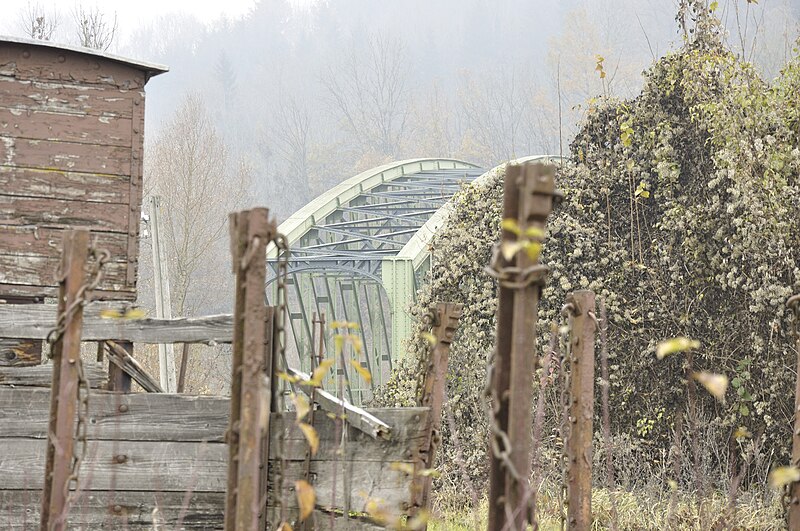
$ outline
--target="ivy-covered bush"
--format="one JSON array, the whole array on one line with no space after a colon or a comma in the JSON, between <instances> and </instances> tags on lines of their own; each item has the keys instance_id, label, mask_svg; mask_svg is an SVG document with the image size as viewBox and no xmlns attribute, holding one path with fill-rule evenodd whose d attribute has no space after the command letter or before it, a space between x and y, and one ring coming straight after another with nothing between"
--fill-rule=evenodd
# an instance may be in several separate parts
<instances>
[{"instance_id":1,"label":"ivy-covered bush","mask_svg":"<svg viewBox=\"0 0 800 531\"><path fill-rule=\"evenodd\" d=\"M557 181L566 198L549 220L542 260L551 268L539 311L540 352L547 343L547 333L569 291L588 287L604 298L608 308L613 432L635 438L646 459L668 458L676 415L685 410L684 356L675 355L659 362L653 353L659 340L685 335L702 343L694 358L694 369L724 373L731 381L723 404L703 394L701 408L715 416L724 440L717 441L724 454L738 427L745 426L761 446L761 454L785 461L790 444L796 358L784 301L800 289L800 59L791 60L778 79L768 83L722 44L720 24L706 13L694 13L695 23L684 46L660 59L646 72L643 90L635 99L624 101L603 97L592 101L580 131L570 145L571 161L559 169ZM464 302L464 317L452 346L448 391L467 470L481 487L487 472L487 427L484 395L487 361L495 339L496 284L484 271L499 235L504 169L499 168L476 185L465 187L454 199L454 212L434 241L430 281L421 289L413 313L419 317L432 302ZM424 339L409 344L410 357L378 397L385 405L406 405L413 401L418 360L428 352ZM446 432L441 464L446 479L460 480L452 440ZM739 452L756 441L739 438ZM704 462L710 470L721 464Z\"/></svg>"}]
</instances>

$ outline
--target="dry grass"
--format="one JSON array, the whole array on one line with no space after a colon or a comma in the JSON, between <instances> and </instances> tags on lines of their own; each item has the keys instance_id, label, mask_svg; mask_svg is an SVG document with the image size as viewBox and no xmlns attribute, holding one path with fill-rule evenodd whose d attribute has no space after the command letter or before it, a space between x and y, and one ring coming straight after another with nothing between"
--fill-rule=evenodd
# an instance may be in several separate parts
<instances>
[{"instance_id":1,"label":"dry grass","mask_svg":"<svg viewBox=\"0 0 800 531\"><path fill-rule=\"evenodd\" d=\"M706 531L714 528L725 511L728 503L726 495L719 493L701 500L687 493L677 493L674 498L670 493L646 493L618 491L614 493L619 514L617 529L622 530L639 531L672 529ZM762 496L750 496L746 494L741 496L734 513L721 528L728 531L751 530L767 531L786 529L779 498L771 495L766 502ZM438 517L428 528L432 531L471 531L476 529L485 530L487 523L487 504L485 498L476 511L466 508L447 507L440 502ZM542 491L540 495L539 513L541 531L553 531L561 529L558 498L553 496L554 492ZM611 493L604 489L595 489L593 493L593 511L594 519L593 530L611 529Z\"/></svg>"}]
</instances>

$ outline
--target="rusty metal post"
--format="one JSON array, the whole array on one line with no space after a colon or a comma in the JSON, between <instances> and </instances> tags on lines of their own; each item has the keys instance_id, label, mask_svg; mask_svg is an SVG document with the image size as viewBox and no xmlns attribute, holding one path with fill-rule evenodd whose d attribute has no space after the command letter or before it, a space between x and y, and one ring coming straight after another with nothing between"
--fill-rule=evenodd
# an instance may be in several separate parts
<instances>
[{"instance_id":1,"label":"rusty metal post","mask_svg":"<svg viewBox=\"0 0 800 531\"><path fill-rule=\"evenodd\" d=\"M511 470L506 470L506 492L507 506L514 514L513 529L525 529L526 523L534 519L527 507L530 503L529 480L531 473L531 452L532 440L534 375L538 361L536 351L536 326L541 285L546 269L538 264L538 258L523 250L516 254L516 274L512 286L515 290L513 308L508 413L509 423L510 459L517 477L513 477ZM519 196L518 227L522 238L538 239L533 232L544 232L546 219L552 211L555 197L554 167L538 163L528 163L523 166L520 178Z\"/></svg>"},{"instance_id":2,"label":"rusty metal post","mask_svg":"<svg viewBox=\"0 0 800 531\"><path fill-rule=\"evenodd\" d=\"M446 387L446 381L450 347L461 317L463 308L461 304L439 303L425 317L426 321L432 328L432 333L435 338L435 344L431 344L430 355L422 381L422 386L419 390L418 402L420 406L430 408L425 434L427 441L420 446L426 450L415 465L415 473L421 468L429 469L433 468L436 453L441 436L441 423ZM415 498L419 494L418 508L428 508L432 483L432 476L415 474L412 489Z\"/></svg>"},{"instance_id":3,"label":"rusty metal post","mask_svg":"<svg viewBox=\"0 0 800 531\"><path fill-rule=\"evenodd\" d=\"M793 466L800 468L800 294L792 296L788 301L787 304L794 314L793 329L793 334L796 342L797 360L797 365L793 432L792 443L792 456L791 461ZM800 482L794 482L789 487L789 529L800 529Z\"/></svg>"},{"instance_id":4,"label":"rusty metal post","mask_svg":"<svg viewBox=\"0 0 800 531\"><path fill-rule=\"evenodd\" d=\"M40 528L44 531L67 529L68 495L75 440L74 429L79 389L78 365L80 361L80 346L83 309L78 300L84 280L89 244L89 230L69 230L64 235L61 271L62 276L59 280L58 316L66 315L62 329L57 329L52 359L53 369L49 426Z\"/></svg>"},{"instance_id":5,"label":"rusty metal post","mask_svg":"<svg viewBox=\"0 0 800 531\"><path fill-rule=\"evenodd\" d=\"M261 449L262 431L268 431L270 393L263 386L266 342L267 312L264 295L266 275L266 245L273 237L275 229L269 218L268 209L259 208L230 215L236 298L234 320L231 414L228 434L229 440L229 463L225 515L225 531L250 531L255 529L259 521L261 485Z\"/></svg>"},{"instance_id":6,"label":"rusty metal post","mask_svg":"<svg viewBox=\"0 0 800 531\"><path fill-rule=\"evenodd\" d=\"M493 365L490 384L493 398L491 414L498 429L506 434L508 429L508 394L510 375L510 360L512 331L513 301L513 290L500 283L498 287L496 335ZM501 460L490 449L494 447L502 448L503 442L493 433L489 435L496 440L490 442L489 500L488 529L502 529L506 524L505 499L506 486L505 479L505 470ZM519 179L521 172L521 165L508 164L506 168L504 183L503 219L517 219L519 207ZM512 232L502 229L501 242L513 241L516 237ZM501 262L501 266L506 267L512 265L499 254L498 258Z\"/></svg>"},{"instance_id":7,"label":"rusty metal post","mask_svg":"<svg viewBox=\"0 0 800 531\"><path fill-rule=\"evenodd\" d=\"M595 294L587 289L568 294L566 306L569 310L570 348L570 376L569 439L567 443L568 465L567 478L568 500L567 520L569 529L586 530L591 529L592 519L591 504L593 423L594 407L594 354L596 323L595 306Z\"/></svg>"}]
</instances>

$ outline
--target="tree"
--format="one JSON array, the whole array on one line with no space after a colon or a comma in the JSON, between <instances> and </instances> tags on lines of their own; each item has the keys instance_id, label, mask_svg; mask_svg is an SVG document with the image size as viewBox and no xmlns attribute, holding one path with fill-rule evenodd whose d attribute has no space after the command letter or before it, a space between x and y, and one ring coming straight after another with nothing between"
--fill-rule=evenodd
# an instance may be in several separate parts
<instances>
[{"instance_id":1,"label":"tree","mask_svg":"<svg viewBox=\"0 0 800 531\"><path fill-rule=\"evenodd\" d=\"M397 39L389 36L373 36L368 38L365 51L359 52L354 48L334 67L329 68L322 81L334 110L352 141L363 151L385 156L395 156L405 137L410 105L410 96L406 81L408 74L408 64L403 43Z\"/></svg>"},{"instance_id":2,"label":"tree","mask_svg":"<svg viewBox=\"0 0 800 531\"><path fill-rule=\"evenodd\" d=\"M78 5L73 12L73 19L76 25L77 36L80 45L84 47L104 51L109 49L113 43L116 36L117 28L117 17L115 12L113 18L113 22L107 19L105 14L96 6L88 8L82 5Z\"/></svg>"},{"instance_id":3,"label":"tree","mask_svg":"<svg viewBox=\"0 0 800 531\"><path fill-rule=\"evenodd\" d=\"M54 11L48 12L43 8L41 4L29 2L20 14L19 25L22 32L29 38L39 40L50 41L52 38L58 26L59 21L57 12Z\"/></svg>"},{"instance_id":4,"label":"tree","mask_svg":"<svg viewBox=\"0 0 800 531\"><path fill-rule=\"evenodd\" d=\"M201 98L195 95L188 95L149 149L151 157L147 175L149 192L161 196L164 209L164 237L170 261L171 292L174 314L189 315L199 310L202 304L209 306L229 299L224 273L229 267L229 258L226 246L228 214L240 207L247 193L251 177L251 170L245 163L231 161L225 145L212 125Z\"/></svg>"}]
</instances>

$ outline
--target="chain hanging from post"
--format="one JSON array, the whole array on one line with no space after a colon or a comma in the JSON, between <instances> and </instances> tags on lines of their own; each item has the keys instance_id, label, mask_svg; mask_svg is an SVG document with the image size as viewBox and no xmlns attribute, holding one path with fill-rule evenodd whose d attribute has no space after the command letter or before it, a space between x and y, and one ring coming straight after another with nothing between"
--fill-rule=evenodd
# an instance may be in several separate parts
<instances>
[{"instance_id":1,"label":"chain hanging from post","mask_svg":"<svg viewBox=\"0 0 800 531\"><path fill-rule=\"evenodd\" d=\"M559 403L561 407L561 413L559 423L559 434L562 446L561 453L561 482L559 491L560 503L560 522L562 531L566 531L568 527L568 477L570 465L568 448L571 427L569 422L570 396L569 391L571 383L570 376L571 345L569 338L572 334L571 326L572 322L568 318L574 311L574 305L568 301L562 308L560 314L562 318L567 320L567 324L561 328L559 340L562 344L558 378L560 386Z\"/></svg>"},{"instance_id":2,"label":"chain hanging from post","mask_svg":"<svg viewBox=\"0 0 800 531\"><path fill-rule=\"evenodd\" d=\"M290 254L290 249L288 238L283 234L276 232L273 241L280 254L277 265L276 294L277 305L275 319L275 334L273 340L273 346L277 346L277 360L273 354L273 374L278 374L277 368L282 364L281 370L285 373L288 369L288 362L286 356L286 322L288 311L288 296L287 285ZM277 486L272 490L280 493L276 500L280 507L279 513L281 523L286 522L287 514L287 507L286 492L284 488L285 478L284 473L287 465L283 448L284 438L280 437L280 445L281 465L275 469L275 473ZM273 411L285 411L283 399L282 382L276 381L272 387Z\"/></svg>"},{"instance_id":3,"label":"chain hanging from post","mask_svg":"<svg viewBox=\"0 0 800 531\"><path fill-rule=\"evenodd\" d=\"M538 361L534 348L539 299L548 267L538 262L547 218L561 197L554 184L555 167L536 163L521 166L509 165L506 170L506 191L517 197L516 209L504 199L504 214L517 213L516 218L504 219L501 242L494 248L491 261L485 271L498 281L503 304L498 306L496 361L501 363L502 374L495 374L495 367L489 367L488 397L492 405L489 417L491 434L490 441L493 457L491 465L489 527L518 529L537 520L529 483L531 470L531 436L533 420L533 377ZM498 477L499 469L504 469L505 479ZM514 297L510 307L506 301L507 297ZM507 418L507 430L501 425Z\"/></svg>"},{"instance_id":4,"label":"chain hanging from post","mask_svg":"<svg viewBox=\"0 0 800 531\"><path fill-rule=\"evenodd\" d=\"M90 387L80 355L80 326L83 308L91 298L92 291L102 282L104 265L111 259L108 250L93 248L87 249L89 231L80 230L67 233L64 240L64 257L57 277L60 283L59 310L55 327L47 333L47 341L51 345L50 358L54 359L51 389L51 416L48 429L49 436L44 489L42 501L41 529L66 529L68 513L80 491L80 467L86 456L88 443L88 418ZM64 351L63 339L68 328L78 326L72 333L70 351L66 353L68 366L74 367L77 388L71 387L69 371L62 375ZM58 472L62 467L56 465L56 460L64 459L65 449L69 454L69 464L65 477ZM73 418L60 418L64 416L72 417L76 412L78 417L71 438L66 438L66 430L71 428ZM82 282L72 295L67 283ZM77 405L74 409L64 405L71 401L73 392ZM61 482L61 491L53 499L53 489ZM89 267L87 258L94 258L94 268ZM76 453L75 440L80 444L80 450ZM66 304L71 294L71 303ZM56 474L65 480L58 480Z\"/></svg>"},{"instance_id":5,"label":"chain hanging from post","mask_svg":"<svg viewBox=\"0 0 800 531\"><path fill-rule=\"evenodd\" d=\"M794 411L793 440L791 459L792 466L800 468L800 293L788 298L787 305L793 314L791 329L792 335L796 342L797 360L797 368ZM800 482L794 482L787 485L784 500L788 507L788 517L789 529L800 529Z\"/></svg>"}]
</instances>

